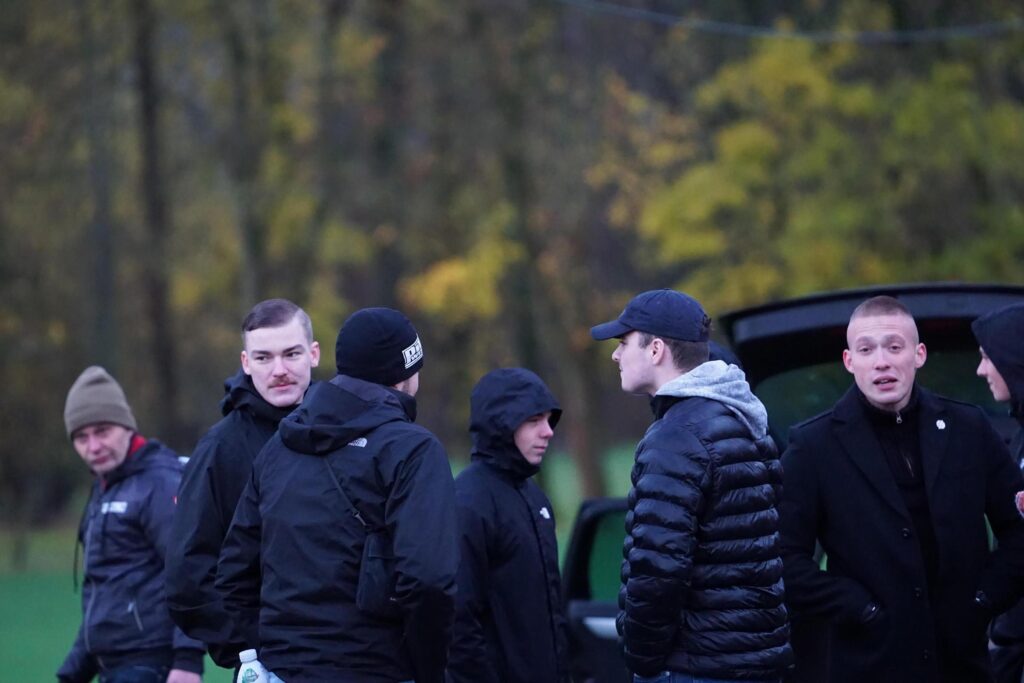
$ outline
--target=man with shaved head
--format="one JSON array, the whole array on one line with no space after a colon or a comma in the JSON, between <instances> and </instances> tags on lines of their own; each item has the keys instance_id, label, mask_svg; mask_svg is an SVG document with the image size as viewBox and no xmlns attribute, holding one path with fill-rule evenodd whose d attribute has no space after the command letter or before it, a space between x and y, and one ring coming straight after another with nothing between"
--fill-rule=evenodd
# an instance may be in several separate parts
<instances>
[{"instance_id":1,"label":"man with shaved head","mask_svg":"<svg viewBox=\"0 0 1024 683\"><path fill-rule=\"evenodd\" d=\"M863 302L851 314L842 358L855 383L831 410L793 427L783 460L784 476L781 529L787 603L794 616L826 620L832 627L829 672L815 681L901 681L957 683L991 681L985 628L992 617L1011 605L1020 594L1024 565L1024 522L1016 512L1013 497L1024 481L1003 443L979 408L932 394L916 383L916 372L926 363L927 351L911 314L899 300L882 295ZM990 553L986 518L998 541L998 549ZM814 556L818 542L828 557L822 564ZM797 649L798 669L803 657Z\"/></svg>"}]
</instances>

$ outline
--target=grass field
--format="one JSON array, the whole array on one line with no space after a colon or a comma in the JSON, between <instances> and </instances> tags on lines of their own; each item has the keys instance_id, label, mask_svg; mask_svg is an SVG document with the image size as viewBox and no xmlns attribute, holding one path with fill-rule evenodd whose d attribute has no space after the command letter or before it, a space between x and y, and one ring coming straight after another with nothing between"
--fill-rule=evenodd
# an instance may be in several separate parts
<instances>
[{"instance_id":1,"label":"grass field","mask_svg":"<svg viewBox=\"0 0 1024 683\"><path fill-rule=\"evenodd\" d=\"M35 531L30 537L27 564L23 571L14 572L7 561L11 556L11 533L0 529L0 682L22 682L55 681L54 675L74 641L81 618L81 593L74 590L72 572L74 545L74 526L67 526ZM207 658L203 680L213 683L229 683L233 680L232 673L218 668Z\"/></svg>"}]
</instances>

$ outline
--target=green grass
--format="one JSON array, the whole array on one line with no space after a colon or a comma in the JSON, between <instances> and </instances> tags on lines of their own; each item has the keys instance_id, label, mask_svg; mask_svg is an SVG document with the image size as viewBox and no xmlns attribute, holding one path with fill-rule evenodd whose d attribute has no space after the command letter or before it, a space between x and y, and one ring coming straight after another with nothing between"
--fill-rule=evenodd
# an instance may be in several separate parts
<instances>
[{"instance_id":1,"label":"green grass","mask_svg":"<svg viewBox=\"0 0 1024 683\"><path fill-rule=\"evenodd\" d=\"M33 531L30 535L25 570L16 571L10 565L12 533L0 529L0 614L0 665L13 677L1 676L2 680L35 681L51 681L74 641L81 618L81 592L74 592L72 576L75 526L70 525ZM203 681L215 683L230 683L233 679L232 672L220 669L207 657Z\"/></svg>"}]
</instances>

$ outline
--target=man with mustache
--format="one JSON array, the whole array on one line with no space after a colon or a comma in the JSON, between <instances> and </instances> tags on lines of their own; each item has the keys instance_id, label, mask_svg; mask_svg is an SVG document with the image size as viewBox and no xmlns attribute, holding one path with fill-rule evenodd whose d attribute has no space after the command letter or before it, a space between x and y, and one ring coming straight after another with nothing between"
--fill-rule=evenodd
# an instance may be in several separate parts
<instances>
[{"instance_id":1,"label":"man with mustache","mask_svg":"<svg viewBox=\"0 0 1024 683\"><path fill-rule=\"evenodd\" d=\"M91 366L78 377L68 393L64 413L65 425L74 449L96 477L77 536L84 549L83 617L76 641L56 675L62 683L88 683L98 674L101 683L200 683L202 670L202 644L188 638L175 627L168 614L164 591L165 560L170 556L171 523L182 466L178 456L163 444L138 434L135 417L118 382L103 367Z\"/></svg>"},{"instance_id":2,"label":"man with mustache","mask_svg":"<svg viewBox=\"0 0 1024 683\"><path fill-rule=\"evenodd\" d=\"M910 312L896 299L882 295L863 302L851 313L842 360L855 383L831 410L791 428L789 445L783 456L784 477L781 528L787 604L796 616L820 619L831 623L830 671L822 683L858 682L972 683L991 682L986 630L990 617L1006 609L1020 596L1024 565L1024 523L1014 507L1014 493L1022 487L1021 473L980 408L934 395L914 381L928 354ZM814 556L817 541L828 555L824 569ZM986 519L998 540L998 549L990 553Z\"/></svg>"},{"instance_id":3,"label":"man with mustache","mask_svg":"<svg viewBox=\"0 0 1024 683\"><path fill-rule=\"evenodd\" d=\"M237 667L239 651L245 648L240 635L232 633L214 584L219 553L239 499L250 474L254 458L277 430L279 422L300 403L311 381L312 368L318 366L320 349L313 337L310 318L299 306L285 299L271 299L256 304L242 322L241 369L224 383L226 393L220 405L224 417L199 441L186 468L179 493L167 570L167 597L172 618L185 633L206 643L213 660L223 668Z\"/></svg>"}]
</instances>

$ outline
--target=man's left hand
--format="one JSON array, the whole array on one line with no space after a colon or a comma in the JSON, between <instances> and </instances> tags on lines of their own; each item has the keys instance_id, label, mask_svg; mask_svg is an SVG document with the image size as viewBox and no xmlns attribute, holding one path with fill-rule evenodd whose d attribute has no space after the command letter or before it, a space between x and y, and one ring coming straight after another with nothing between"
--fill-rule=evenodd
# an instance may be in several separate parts
<instances>
[{"instance_id":1,"label":"man's left hand","mask_svg":"<svg viewBox=\"0 0 1024 683\"><path fill-rule=\"evenodd\" d=\"M178 669L173 669L169 672L166 683L201 683L202 679L200 674Z\"/></svg>"}]
</instances>

